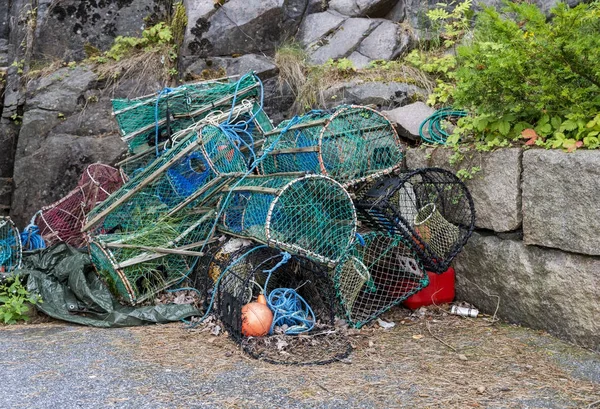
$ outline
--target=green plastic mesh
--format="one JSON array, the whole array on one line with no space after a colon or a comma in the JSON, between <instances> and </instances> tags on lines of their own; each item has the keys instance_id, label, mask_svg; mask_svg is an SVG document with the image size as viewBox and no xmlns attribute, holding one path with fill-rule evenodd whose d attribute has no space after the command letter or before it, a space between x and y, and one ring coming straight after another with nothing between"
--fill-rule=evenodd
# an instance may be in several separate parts
<instances>
[{"instance_id":1,"label":"green plastic mesh","mask_svg":"<svg viewBox=\"0 0 600 409\"><path fill-rule=\"evenodd\" d=\"M243 137L243 141L238 138L238 144L249 165L254 159L249 148L245 144L252 148L255 142L263 140L265 132L272 130L273 126L269 118L256 101L252 99L244 99L236 103L235 107L227 106L220 110L213 110L203 118L196 122L196 127L205 124L220 125L229 120L234 124L243 124L243 127L237 130ZM127 176L133 177L152 163L157 158L155 145L144 149L120 162L117 164ZM164 153L165 148L169 148L176 144L180 138L181 132L172 136L171 141L167 141L159 143L159 154ZM228 115L232 113L231 117Z\"/></svg>"},{"instance_id":2,"label":"green plastic mesh","mask_svg":"<svg viewBox=\"0 0 600 409\"><path fill-rule=\"evenodd\" d=\"M320 175L291 176L271 175L269 176L250 176L237 183L221 201L219 222L222 230L237 235L249 237L274 247L281 248L296 254L301 254L325 263L337 263L353 242L356 229L356 214L351 198L347 192L341 185L330 178Z\"/></svg>"},{"instance_id":3,"label":"green plastic mesh","mask_svg":"<svg viewBox=\"0 0 600 409\"><path fill-rule=\"evenodd\" d=\"M20 236L18 230L10 218L6 217L0 217L0 274L10 273L21 266L22 250Z\"/></svg>"},{"instance_id":4,"label":"green plastic mesh","mask_svg":"<svg viewBox=\"0 0 600 409\"><path fill-rule=\"evenodd\" d=\"M231 174L241 175L245 173L247 168L244 156L221 128L211 125L207 125L197 128L187 130L178 143L132 179L91 212L83 229L102 233L131 232L149 225L165 215L173 214L183 208L193 208L207 203L221 185L229 180Z\"/></svg>"},{"instance_id":5,"label":"green plastic mesh","mask_svg":"<svg viewBox=\"0 0 600 409\"><path fill-rule=\"evenodd\" d=\"M210 237L215 215L211 209L203 214L191 213L176 217L164 218L133 233L106 234L92 237L89 243L89 249L93 263L99 275L107 284L110 290L124 302L134 305L152 297L164 289L182 280L190 274L196 259L201 255L200 251Z\"/></svg>"},{"instance_id":6,"label":"green plastic mesh","mask_svg":"<svg viewBox=\"0 0 600 409\"><path fill-rule=\"evenodd\" d=\"M271 174L281 172L303 171L327 175L345 186L349 186L374 176L388 173L400 166L403 156L403 151L397 134L391 123L381 114L370 108L362 106L340 106L332 112L316 111L280 124L277 128L266 134L265 146L269 146L277 141L273 150L268 153L260 168L262 174Z\"/></svg>"},{"instance_id":7,"label":"green plastic mesh","mask_svg":"<svg viewBox=\"0 0 600 409\"><path fill-rule=\"evenodd\" d=\"M380 232L369 232L364 235L365 246L356 242L352 249L332 273L338 297L345 312L349 324L358 328L370 321L424 287L429 283L428 276L415 252L401 236Z\"/></svg>"},{"instance_id":8,"label":"green plastic mesh","mask_svg":"<svg viewBox=\"0 0 600 409\"><path fill-rule=\"evenodd\" d=\"M156 136L156 123L158 118L158 136L159 142L167 140L173 133L187 128L214 111L221 109L226 110L230 108L234 98L239 101L251 97L259 97L260 83L256 75L245 75L238 81L227 80L223 81L210 81L193 84L186 84L169 91L164 90L160 93L151 96L134 99L116 99L112 101L114 115L117 121L122 138L129 146L130 152L136 153L148 146L154 145Z\"/></svg>"}]
</instances>

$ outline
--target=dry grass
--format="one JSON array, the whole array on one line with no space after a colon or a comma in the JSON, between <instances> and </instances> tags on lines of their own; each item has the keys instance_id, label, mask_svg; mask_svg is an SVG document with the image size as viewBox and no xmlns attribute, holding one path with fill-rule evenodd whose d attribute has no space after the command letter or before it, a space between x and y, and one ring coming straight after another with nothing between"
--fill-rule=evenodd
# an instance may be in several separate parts
<instances>
[{"instance_id":1,"label":"dry grass","mask_svg":"<svg viewBox=\"0 0 600 409\"><path fill-rule=\"evenodd\" d=\"M359 331L351 331L349 336L355 349L349 360L324 366L302 367L277 366L250 359L227 336L216 337L203 330L187 330L178 324L133 329L137 339L132 353L141 360L150 361L153 365L178 366L184 368L203 368L214 377L225 371L232 371L244 362L253 367L255 377L274 385L290 388L289 398L307 403L336 398L346 400L367 399L382 407L400 405L399 394L416 389L417 393L410 395L412 407L445 408L486 407L493 403L497 407L517 407L515 402L544 396L575 403L569 407L584 407L600 399L600 385L573 377L553 359L554 354L588 353L583 350L571 347L547 335L508 325L490 325L489 321L468 319L437 313L416 319L407 316L404 310L396 310L384 318L399 324L388 332L375 325Z\"/></svg>"},{"instance_id":2,"label":"dry grass","mask_svg":"<svg viewBox=\"0 0 600 409\"><path fill-rule=\"evenodd\" d=\"M167 57L169 50L169 45L164 45L155 47L149 50L143 50L133 53L129 56L118 61L110 60L103 63L96 63L93 67L94 71L98 73L100 79L106 80L105 89L112 93L118 86L120 81L131 80L135 80L139 85L130 90L130 95L136 95L145 84L154 81L158 82L164 86L170 86L172 81L169 71L172 67Z\"/></svg>"},{"instance_id":3,"label":"dry grass","mask_svg":"<svg viewBox=\"0 0 600 409\"><path fill-rule=\"evenodd\" d=\"M435 82L426 74L418 69L398 61L387 61L374 64L370 67L362 69L348 68L341 64L333 63L321 65L310 65L307 52L295 44L287 44L278 49L275 58L275 62L279 70L279 76L280 88L286 85L291 89L296 98L293 110L297 113L313 108L322 108L326 106L324 91L342 83L351 81L362 82L399 82L417 85L430 93L435 86Z\"/></svg>"}]
</instances>

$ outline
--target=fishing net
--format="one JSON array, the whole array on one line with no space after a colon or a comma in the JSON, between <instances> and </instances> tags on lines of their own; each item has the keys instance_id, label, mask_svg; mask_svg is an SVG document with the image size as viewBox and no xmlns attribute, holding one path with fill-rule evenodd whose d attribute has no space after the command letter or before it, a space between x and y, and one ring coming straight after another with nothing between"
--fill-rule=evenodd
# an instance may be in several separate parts
<instances>
[{"instance_id":1,"label":"fishing net","mask_svg":"<svg viewBox=\"0 0 600 409\"><path fill-rule=\"evenodd\" d=\"M351 350L349 340L335 329L334 324L336 305L335 290L323 266L301 256L292 256L287 260L278 250L234 239L226 242L216 251L217 255L204 265L201 274L212 283L215 282L214 293L214 310L233 339L242 345L245 351L255 358L278 364L308 365L313 364L324 364L347 357ZM295 328L278 319L271 335L260 337L247 337L242 334L242 307L253 300L263 291L271 301L277 299L270 294L275 294L283 289L293 289L304 299L314 315L310 315L314 325L311 329L305 327L306 331L295 335L285 334ZM210 275L215 273L215 269L221 272L215 281Z\"/></svg>"},{"instance_id":2,"label":"fishing net","mask_svg":"<svg viewBox=\"0 0 600 409\"><path fill-rule=\"evenodd\" d=\"M0 274L10 273L16 269L20 268L22 256L22 248L19 231L10 218L6 217L0 217Z\"/></svg>"},{"instance_id":3,"label":"fishing net","mask_svg":"<svg viewBox=\"0 0 600 409\"><path fill-rule=\"evenodd\" d=\"M263 174L271 174L281 172L304 171L329 176L343 185L348 186L370 178L390 172L402 163L403 151L397 134L391 123L381 114L370 108L362 106L342 106L336 108L333 112L315 111L301 117L282 123L274 130L266 133L265 147L276 143L273 150L267 151L267 155L259 168Z\"/></svg>"},{"instance_id":4,"label":"fishing net","mask_svg":"<svg viewBox=\"0 0 600 409\"><path fill-rule=\"evenodd\" d=\"M436 168L425 168L407 172L398 176L382 178L363 189L356 204L360 219L368 226L399 234L412 243L415 251L427 270L438 273L446 271L452 261L466 243L474 228L475 222L475 211L472 197L463 183L451 172Z\"/></svg>"},{"instance_id":5,"label":"fishing net","mask_svg":"<svg viewBox=\"0 0 600 409\"><path fill-rule=\"evenodd\" d=\"M366 233L364 237L364 244L356 242L351 250L333 272L333 279L338 296L349 324L359 328L418 291L428 285L429 281L424 269L415 252L407 241L401 236L379 231Z\"/></svg>"},{"instance_id":6,"label":"fishing net","mask_svg":"<svg viewBox=\"0 0 600 409\"><path fill-rule=\"evenodd\" d=\"M240 176L248 172L245 159L239 148L222 128L211 125L205 125L198 128L191 128L182 133L179 142L133 178L90 213L84 229L106 234L117 232L132 232L149 225L165 215L170 216L185 208L197 208L203 205L209 205L217 190L234 175Z\"/></svg>"},{"instance_id":7,"label":"fishing net","mask_svg":"<svg viewBox=\"0 0 600 409\"><path fill-rule=\"evenodd\" d=\"M222 81L209 81L192 84L186 84L173 89L166 88L159 93L134 99L112 99L113 110L122 138L129 146L130 152L136 153L145 148L170 139L173 134L189 127L213 111L221 109L230 109L233 102L253 97L261 97L261 82L255 74L246 74L237 81L226 79Z\"/></svg>"},{"instance_id":8,"label":"fishing net","mask_svg":"<svg viewBox=\"0 0 600 409\"><path fill-rule=\"evenodd\" d=\"M323 263L336 264L353 242L356 229L356 215L353 203L347 191L338 183L327 177L319 175L294 175L249 176L237 182L222 199L219 206L221 216L219 220L221 230L236 235L248 237L273 247L277 247L296 254L301 254Z\"/></svg>"},{"instance_id":9,"label":"fishing net","mask_svg":"<svg viewBox=\"0 0 600 409\"><path fill-rule=\"evenodd\" d=\"M197 258L203 255L199 250L203 248L210 237L215 215L213 209L200 213L190 213L164 218L134 232L108 234L90 237L89 251L98 275L103 278L111 292L124 302L133 305L147 300L166 288L185 279L192 271Z\"/></svg>"},{"instance_id":10,"label":"fishing net","mask_svg":"<svg viewBox=\"0 0 600 409\"><path fill-rule=\"evenodd\" d=\"M40 233L47 245L63 241L75 247L81 247L85 245L85 238L81 231L87 214L98 204L107 199L109 195L116 191L124 184L126 177L117 169L107 165L96 163L87 166L79 180L77 187L58 201L41 209L34 219L35 223L40 228Z\"/></svg>"},{"instance_id":11,"label":"fishing net","mask_svg":"<svg viewBox=\"0 0 600 409\"><path fill-rule=\"evenodd\" d=\"M244 155L249 166L255 160L254 153L254 142L263 140L265 132L272 130L273 126L270 120L257 102L252 99L243 99L234 106L221 110L213 110L200 120L196 121L195 125L198 126L203 124L222 125L224 129L233 128L233 132L229 132ZM117 164L126 175L134 177L153 162L159 156L179 141L176 133L169 140L159 143L158 149L154 146L150 146L127 158Z\"/></svg>"}]
</instances>

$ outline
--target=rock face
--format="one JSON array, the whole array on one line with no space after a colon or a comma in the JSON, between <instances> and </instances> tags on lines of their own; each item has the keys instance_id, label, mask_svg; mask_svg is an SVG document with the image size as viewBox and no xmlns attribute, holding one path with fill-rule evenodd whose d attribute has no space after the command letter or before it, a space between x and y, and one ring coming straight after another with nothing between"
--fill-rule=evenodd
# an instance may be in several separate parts
<instances>
[{"instance_id":1,"label":"rock face","mask_svg":"<svg viewBox=\"0 0 600 409\"><path fill-rule=\"evenodd\" d=\"M384 59L393 59L408 49L412 41L410 33L397 24L387 20L362 18L347 18L343 15L334 11L329 11L308 16L299 28L298 38L300 43L308 47L311 61L316 64L322 64L331 59L349 58L358 69L366 66L370 61Z\"/></svg>"},{"instance_id":2,"label":"rock face","mask_svg":"<svg viewBox=\"0 0 600 409\"><path fill-rule=\"evenodd\" d=\"M563 250L592 255L600 255L600 172L600 155L595 151L578 151L570 153L554 150L535 150L525 151L523 158L523 227L525 243L563 249Z\"/></svg>"},{"instance_id":3,"label":"rock face","mask_svg":"<svg viewBox=\"0 0 600 409\"><path fill-rule=\"evenodd\" d=\"M30 83L27 92L29 96L24 108L23 121L19 136L14 166L14 189L11 215L18 225L25 225L38 209L61 198L76 185L80 175L86 165L98 161L109 164L114 163L125 149L125 145L120 141L114 121L110 116L111 108L109 97L104 95L96 88L98 77L86 67L79 67L75 69L62 68L49 76Z\"/></svg>"},{"instance_id":4,"label":"rock face","mask_svg":"<svg viewBox=\"0 0 600 409\"><path fill-rule=\"evenodd\" d=\"M434 113L434 109L419 101L390 111L385 111L384 113L394 124L399 136L413 140L420 140L419 129L422 122L428 117Z\"/></svg>"},{"instance_id":5,"label":"rock face","mask_svg":"<svg viewBox=\"0 0 600 409\"><path fill-rule=\"evenodd\" d=\"M139 36L144 26L144 18L152 22L162 20L167 13L170 3L158 0L104 0L100 1L62 0L58 2L41 2L37 9L36 38L34 42L34 58L39 59L54 59L80 60L86 57L82 46L87 43L102 50L109 48L117 35L128 36Z\"/></svg>"},{"instance_id":6,"label":"rock face","mask_svg":"<svg viewBox=\"0 0 600 409\"><path fill-rule=\"evenodd\" d=\"M425 91L418 87L410 84L395 82L365 82L361 80L354 80L347 82L337 84L323 91L323 94L327 107L333 107L340 104L375 105L379 109L384 110L388 110L408 104L417 99L422 99L427 95Z\"/></svg>"},{"instance_id":7,"label":"rock face","mask_svg":"<svg viewBox=\"0 0 600 409\"><path fill-rule=\"evenodd\" d=\"M486 236L475 233L455 262L457 277L457 298L467 300L486 313L493 314L499 301L498 316L512 322L548 331L563 338L595 350L600 350L600 306L597 291L600 286L600 258L578 255L531 246L525 246L522 242L513 240L502 240L493 236Z\"/></svg>"},{"instance_id":8,"label":"rock face","mask_svg":"<svg viewBox=\"0 0 600 409\"><path fill-rule=\"evenodd\" d=\"M455 165L450 165L450 160L454 153L452 149L441 147L437 148L415 149L407 149L406 156L406 162L409 169L425 167L439 167L456 172L460 169L471 170L474 166L482 169L472 174L472 179L466 180L466 185L473 196L476 212L476 227L501 232L513 231L520 228L523 218L521 210L521 163L522 151L518 148L509 148L487 153L481 152L463 152L464 159Z\"/></svg>"},{"instance_id":9,"label":"rock face","mask_svg":"<svg viewBox=\"0 0 600 409\"><path fill-rule=\"evenodd\" d=\"M381 17L385 16L397 2L397 0L329 0L329 6L330 8L348 16Z\"/></svg>"},{"instance_id":10,"label":"rock face","mask_svg":"<svg viewBox=\"0 0 600 409\"><path fill-rule=\"evenodd\" d=\"M189 67L186 71L195 74L200 74L205 70L216 70L223 69L228 76L238 75L242 75L254 70L260 78L264 79L272 77L276 75L278 71L272 59L261 55L253 54L246 54L237 58L229 57L212 57L198 60Z\"/></svg>"},{"instance_id":11,"label":"rock face","mask_svg":"<svg viewBox=\"0 0 600 409\"><path fill-rule=\"evenodd\" d=\"M201 14L196 20L189 19L190 28L189 32L194 38L187 38L184 45L186 55L199 57L214 56L231 56L235 54L241 54L272 51L281 38L281 27L284 16L283 8L284 0L231 0L214 11L208 10L208 6L203 6L193 14Z\"/></svg>"}]
</instances>

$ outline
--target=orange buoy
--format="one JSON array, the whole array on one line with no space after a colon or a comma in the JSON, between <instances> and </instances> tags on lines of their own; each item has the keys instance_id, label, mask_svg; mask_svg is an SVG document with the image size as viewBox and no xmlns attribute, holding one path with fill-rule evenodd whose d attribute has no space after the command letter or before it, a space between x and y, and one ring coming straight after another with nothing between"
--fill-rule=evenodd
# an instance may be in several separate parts
<instances>
[{"instance_id":1,"label":"orange buoy","mask_svg":"<svg viewBox=\"0 0 600 409\"><path fill-rule=\"evenodd\" d=\"M249 303L243 306L241 312L242 324L242 328L241 330L243 335L249 337L251 336L258 337L267 335L271 326L273 318L273 314L267 305L266 300L262 293L258 297L256 302Z\"/></svg>"}]
</instances>

